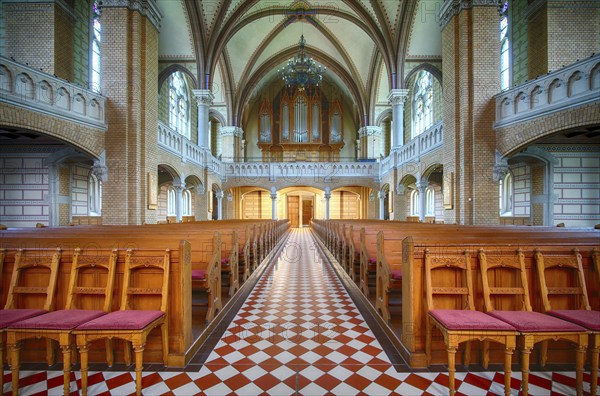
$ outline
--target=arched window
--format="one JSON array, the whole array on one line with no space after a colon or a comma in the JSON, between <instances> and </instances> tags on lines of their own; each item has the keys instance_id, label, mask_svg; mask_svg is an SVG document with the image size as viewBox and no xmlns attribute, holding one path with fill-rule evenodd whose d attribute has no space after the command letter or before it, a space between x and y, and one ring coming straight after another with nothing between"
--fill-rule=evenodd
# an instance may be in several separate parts
<instances>
[{"instance_id":1,"label":"arched window","mask_svg":"<svg viewBox=\"0 0 600 396\"><path fill-rule=\"evenodd\" d=\"M191 193L188 189L184 190L182 195L183 205L182 215L185 216L191 216L192 214L192 198Z\"/></svg>"},{"instance_id":2,"label":"arched window","mask_svg":"<svg viewBox=\"0 0 600 396\"><path fill-rule=\"evenodd\" d=\"M509 52L508 25L508 18L507 14L508 6L508 1L504 1L500 22L500 63L501 85L501 90L505 90L509 88L510 82L510 59Z\"/></svg>"},{"instance_id":3,"label":"arched window","mask_svg":"<svg viewBox=\"0 0 600 396\"><path fill-rule=\"evenodd\" d=\"M500 216L512 216L513 212L513 178L511 173L509 172L500 180L499 185L499 196Z\"/></svg>"},{"instance_id":4,"label":"arched window","mask_svg":"<svg viewBox=\"0 0 600 396\"><path fill-rule=\"evenodd\" d=\"M102 191L101 182L94 174L90 174L88 183L89 216L101 216L101 203Z\"/></svg>"},{"instance_id":5,"label":"arched window","mask_svg":"<svg viewBox=\"0 0 600 396\"><path fill-rule=\"evenodd\" d=\"M101 37L101 33L100 10L98 1L94 1L92 15L92 30L91 53L90 82L90 87L93 91L100 92L101 74L101 55L100 51Z\"/></svg>"},{"instance_id":6,"label":"arched window","mask_svg":"<svg viewBox=\"0 0 600 396\"><path fill-rule=\"evenodd\" d=\"M426 206L425 215L428 216L435 216L435 192L433 188L434 187L427 187L426 190Z\"/></svg>"},{"instance_id":7,"label":"arched window","mask_svg":"<svg viewBox=\"0 0 600 396\"><path fill-rule=\"evenodd\" d=\"M412 137L415 137L423 132L433 124L433 79L432 74L426 71L420 71L415 82L413 97L413 124Z\"/></svg>"},{"instance_id":8,"label":"arched window","mask_svg":"<svg viewBox=\"0 0 600 396\"><path fill-rule=\"evenodd\" d=\"M410 196L410 215L413 216L419 216L419 191L415 189L411 191Z\"/></svg>"},{"instance_id":9,"label":"arched window","mask_svg":"<svg viewBox=\"0 0 600 396\"><path fill-rule=\"evenodd\" d=\"M190 136L189 120L190 116L187 85L182 73L176 70L169 78L169 126L189 139Z\"/></svg>"},{"instance_id":10,"label":"arched window","mask_svg":"<svg viewBox=\"0 0 600 396\"><path fill-rule=\"evenodd\" d=\"M167 191L167 216L176 216L176 199L177 199L175 190L173 187L169 187Z\"/></svg>"}]
</instances>

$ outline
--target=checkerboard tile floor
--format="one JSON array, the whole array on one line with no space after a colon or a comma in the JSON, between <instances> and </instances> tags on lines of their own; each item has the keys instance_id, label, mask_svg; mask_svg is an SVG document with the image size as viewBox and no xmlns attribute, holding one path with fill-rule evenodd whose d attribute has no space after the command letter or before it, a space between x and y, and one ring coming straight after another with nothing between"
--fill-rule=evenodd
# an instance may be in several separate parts
<instances>
[{"instance_id":1,"label":"checkerboard tile floor","mask_svg":"<svg viewBox=\"0 0 600 396\"><path fill-rule=\"evenodd\" d=\"M365 394L370 395L432 395L447 394L448 373L425 373L397 372L330 266L320 259L308 230L293 230L281 256L265 273L198 372L144 372L143 385L145 395L173 394L178 395L225 395L229 394L248 395L320 395L324 394L345 395ZM456 376L457 394L470 395L504 394L503 374L495 372L458 372ZM135 392L134 372L90 372L88 395L127 395ZM575 374L571 372L535 372L530 375L530 395L575 395ZM62 394L62 371L21 371L20 395ZM79 394L80 375L76 370L72 375L71 390L74 395ZM512 372L512 393L517 395L520 383L520 372ZM4 394L10 394L11 373L7 370L4 377ZM584 379L589 383L589 375Z\"/></svg>"}]
</instances>

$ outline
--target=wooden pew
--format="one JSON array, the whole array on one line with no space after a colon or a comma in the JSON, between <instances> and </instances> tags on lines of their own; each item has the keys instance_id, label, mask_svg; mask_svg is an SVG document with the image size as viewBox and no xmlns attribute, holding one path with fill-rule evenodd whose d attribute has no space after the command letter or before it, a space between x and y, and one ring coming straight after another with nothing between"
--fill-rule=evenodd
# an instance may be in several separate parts
<instances>
[{"instance_id":1,"label":"wooden pew","mask_svg":"<svg viewBox=\"0 0 600 396\"><path fill-rule=\"evenodd\" d=\"M439 248L457 246L477 250L478 246L505 248L523 245L530 246L545 246L561 247L565 245L565 236L569 242L568 249L576 245L587 246L588 262L591 258L591 248L600 238L600 232L587 229L558 229L554 227L502 226L465 226L369 220L333 220L329 221L315 220L314 225L317 235L322 239L329 232L329 238L340 238L332 235L336 229L331 223L344 223L341 229L358 228L359 241L361 233L359 229L364 228L364 240L359 249L364 249L363 256L370 256L375 246L377 261L377 280L376 287L377 293L374 305L385 320L389 321L390 317L388 296L389 292L402 292L402 342L409 346L411 365L418 367L424 365L421 354L421 319L414 316L412 310L417 309L422 302L422 278L420 273L416 275L409 270L407 279L407 268L415 267L404 263L411 260L402 255L407 253L402 245L403 240L409 236L429 244L430 248ZM598 295L599 282L595 280L598 276L587 276L586 279L592 279L588 288ZM401 280L391 278L392 271L400 271ZM350 241L356 241L357 231L353 231ZM362 288L364 293L364 279L368 279L363 272ZM347 268L342 259L342 267ZM362 285L359 278L357 284Z\"/></svg>"},{"instance_id":2,"label":"wooden pew","mask_svg":"<svg viewBox=\"0 0 600 396\"><path fill-rule=\"evenodd\" d=\"M187 286L172 284L170 290L182 294L174 299L179 305L171 309L169 326L175 330L170 332L170 352L169 364L175 366L184 366L186 358L185 353L190 346L191 336L180 336L184 331L189 332L192 322L183 318L191 318L191 290L191 269L205 269L208 274L206 286L211 307L207 311L208 320L214 317L222 306L220 289L221 269L221 259L217 247L222 245L229 256L230 266L235 266L240 255L240 241L243 241L242 253L250 263L250 251L252 238L270 240L269 245L273 246L285 233L290 223L286 220L274 222L269 220L260 222L273 222L273 226L269 228L263 225L263 230L268 230L272 233L267 239L258 232L251 236L249 224L257 221L215 221L196 223L134 226L90 226L11 230L0 235L0 248L11 248L28 245L57 247L61 246L67 249L78 247L89 248L124 248L133 247L141 249L168 248L175 251L183 238L191 240L188 257L189 261L184 272L178 265L176 257L172 268L180 273L177 277L172 274L171 279L185 282ZM230 276L230 284L235 287L229 289L233 293L239 286L238 271L229 269ZM225 243L220 243L211 233L219 229L224 236ZM180 346L174 346L174 342L184 341ZM68 276L68 271L63 271L62 277ZM234 235L239 230L239 241ZM161 357L158 352L156 362ZM59 300L59 304L63 305L64 301ZM264 248L264 255L268 253ZM63 279L62 284L67 285Z\"/></svg>"},{"instance_id":3,"label":"wooden pew","mask_svg":"<svg viewBox=\"0 0 600 396\"><path fill-rule=\"evenodd\" d=\"M534 286L530 288L530 297L535 311L543 312L541 299L537 290L537 284L534 272L534 253L537 248L542 248L547 252L569 252L576 246L582 254L585 271L591 276L592 252L598 241L598 234L591 232L586 235L571 239L566 244L564 236L559 233L531 232L530 235L521 234L516 238L508 234L504 235L497 233L493 236L461 235L452 234L448 235L431 234L418 236L411 236L404 239L402 247L403 254L402 267L403 274L402 301L402 315L403 331L401 341L410 353L410 365L415 366L424 366L425 329L424 322L426 313L423 301L423 271L425 251L434 251L437 255L467 249L470 253L476 287L475 303L478 310L484 310L478 257L477 253L480 248L497 255L514 255L518 248L524 252L528 273L527 277L529 284ZM573 352L565 350L557 350L557 361L570 362L567 356ZM443 343L438 343L436 349L443 350ZM596 302L596 310L600 302Z\"/></svg>"},{"instance_id":4,"label":"wooden pew","mask_svg":"<svg viewBox=\"0 0 600 396\"><path fill-rule=\"evenodd\" d=\"M78 248L91 254L104 255L114 249L118 250L117 266L114 293L115 297L121 295L123 283L123 273L125 262L125 251L129 248L134 248L138 252L164 252L165 249L157 247L156 241L149 241L142 238L131 238L126 241L107 235L102 239L94 236L94 239L63 235L59 240L49 238L45 239L30 238L26 239L13 238L9 240L0 238L3 247L7 253L5 262L2 298L4 302L7 297L7 287L14 264L14 252L20 248L29 249L55 249L61 246L62 255L60 259L56 298L54 306L59 307L65 306L73 253ZM169 315L169 352L167 360L170 366L181 367L186 363L186 352L192 344L191 329L191 306L182 302L191 299L191 281L189 275L191 271L191 251L189 242L181 241L165 244L170 251L171 260L170 299L168 309ZM145 356L147 361L162 362L162 344L160 334L154 334L148 340ZM22 351L22 361L46 361L45 343L34 342ZM104 361L104 346L93 348L92 359L96 361ZM120 298L113 298L112 310L119 310Z\"/></svg>"}]
</instances>

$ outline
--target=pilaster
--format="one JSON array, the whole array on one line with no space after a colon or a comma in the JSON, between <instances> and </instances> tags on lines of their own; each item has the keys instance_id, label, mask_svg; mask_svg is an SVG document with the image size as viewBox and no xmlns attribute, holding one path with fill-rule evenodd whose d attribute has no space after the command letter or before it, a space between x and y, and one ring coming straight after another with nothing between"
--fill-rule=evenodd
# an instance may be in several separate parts
<instances>
[{"instance_id":1,"label":"pilaster","mask_svg":"<svg viewBox=\"0 0 600 396\"><path fill-rule=\"evenodd\" d=\"M108 0L103 2L102 14L101 71L101 90L107 98L106 111L107 132L105 136L106 164L108 171L108 178L103 187L103 224L132 224L155 223L157 219L156 210L149 209L149 188L157 188L149 183L149 174L156 174L158 167L158 145L157 141L158 119L158 71L156 66L158 62L158 32L155 24L144 12L136 8L136 4L151 4L146 1L141 2L119 1Z\"/></svg>"},{"instance_id":2,"label":"pilaster","mask_svg":"<svg viewBox=\"0 0 600 396\"><path fill-rule=\"evenodd\" d=\"M440 18L443 27L442 34L442 43L444 86L444 96L453 100L443 100L444 144L443 150L445 222L464 224L495 224L499 223L498 206L498 183L493 179L495 160L495 132L492 127L495 120L494 97L500 90L500 46L498 28L499 19L496 1L488 0L459 1L448 0L441 9Z\"/></svg>"}]
</instances>

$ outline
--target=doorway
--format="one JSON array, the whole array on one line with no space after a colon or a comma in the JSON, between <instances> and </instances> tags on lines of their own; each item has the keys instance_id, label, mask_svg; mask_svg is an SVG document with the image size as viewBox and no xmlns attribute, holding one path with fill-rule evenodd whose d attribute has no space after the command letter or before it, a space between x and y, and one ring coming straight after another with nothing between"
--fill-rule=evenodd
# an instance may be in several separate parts
<instances>
[{"instance_id":1,"label":"doorway","mask_svg":"<svg viewBox=\"0 0 600 396\"><path fill-rule=\"evenodd\" d=\"M290 227L297 228L299 227L299 208L300 196L289 196L289 194L287 198L288 212L288 218L290 221Z\"/></svg>"},{"instance_id":2,"label":"doorway","mask_svg":"<svg viewBox=\"0 0 600 396\"><path fill-rule=\"evenodd\" d=\"M310 226L312 218L313 218L313 200L311 199L303 199L302 202L302 225L305 226Z\"/></svg>"}]
</instances>

